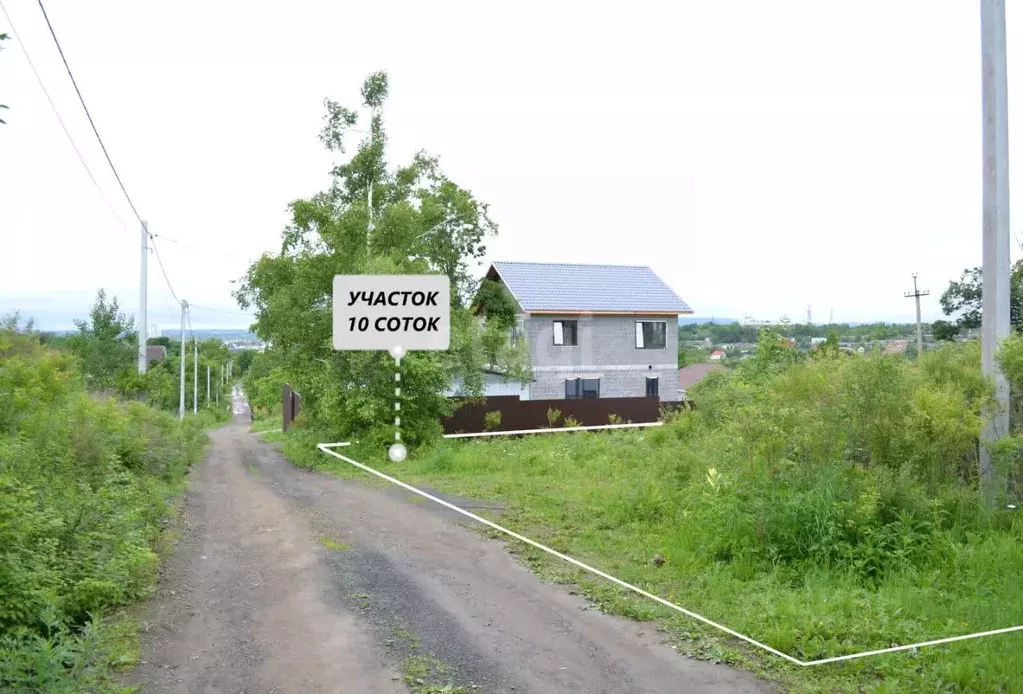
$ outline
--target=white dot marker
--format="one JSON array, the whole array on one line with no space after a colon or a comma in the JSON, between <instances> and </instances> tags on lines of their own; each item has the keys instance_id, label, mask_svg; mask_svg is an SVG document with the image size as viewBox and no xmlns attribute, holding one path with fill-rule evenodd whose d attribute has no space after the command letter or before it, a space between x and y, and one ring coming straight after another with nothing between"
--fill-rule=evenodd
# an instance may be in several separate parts
<instances>
[{"instance_id":1,"label":"white dot marker","mask_svg":"<svg viewBox=\"0 0 1023 694\"><path fill-rule=\"evenodd\" d=\"M395 345L388 351L395 360L396 365L400 366L400 362L405 353L405 351L401 345Z\"/></svg>"},{"instance_id":2,"label":"white dot marker","mask_svg":"<svg viewBox=\"0 0 1023 694\"><path fill-rule=\"evenodd\" d=\"M402 443L396 443L391 445L388 451L388 457L392 462L399 463L405 460L407 456L407 449Z\"/></svg>"}]
</instances>

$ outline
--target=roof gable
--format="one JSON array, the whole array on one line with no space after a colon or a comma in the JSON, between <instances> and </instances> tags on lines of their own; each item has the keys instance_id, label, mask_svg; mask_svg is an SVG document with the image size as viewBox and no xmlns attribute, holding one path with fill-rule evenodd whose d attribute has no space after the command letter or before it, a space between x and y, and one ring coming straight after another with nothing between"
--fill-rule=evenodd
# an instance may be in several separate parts
<instances>
[{"instance_id":1,"label":"roof gable","mask_svg":"<svg viewBox=\"0 0 1023 694\"><path fill-rule=\"evenodd\" d=\"M631 266L507 262L495 261L488 275L496 273L525 312L565 312L654 313L675 314L692 313L691 308L670 289L648 266Z\"/></svg>"}]
</instances>

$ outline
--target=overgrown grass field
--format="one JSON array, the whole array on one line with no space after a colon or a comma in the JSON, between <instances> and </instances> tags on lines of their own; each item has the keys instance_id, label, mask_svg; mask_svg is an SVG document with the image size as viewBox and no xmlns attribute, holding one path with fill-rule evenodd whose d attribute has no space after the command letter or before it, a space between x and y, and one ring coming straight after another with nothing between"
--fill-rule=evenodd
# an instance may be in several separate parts
<instances>
[{"instance_id":1,"label":"overgrown grass field","mask_svg":"<svg viewBox=\"0 0 1023 694\"><path fill-rule=\"evenodd\" d=\"M388 462L381 450L352 448L350 455L410 483L509 505L500 522L518 531L805 661L1023 623L1023 518L1000 503L995 509L980 502L976 489L978 411L990 391L979 374L977 349L971 345L929 353L918 366L879 355L785 365L766 359L741 373L712 377L697 390L699 408L655 429L544 435L523 438L441 442L421 449L402 465ZM575 570L530 548L510 546L548 580L576 583L605 610L635 619L658 619L681 652L749 667L797 691L1023 691L1023 632L809 668L797 668L673 612ZM314 450L316 433L299 429L285 436L285 450L296 462L353 477L362 473ZM1010 478L1019 474L1019 444L1009 438L997 446L996 461Z\"/></svg>"}]
</instances>

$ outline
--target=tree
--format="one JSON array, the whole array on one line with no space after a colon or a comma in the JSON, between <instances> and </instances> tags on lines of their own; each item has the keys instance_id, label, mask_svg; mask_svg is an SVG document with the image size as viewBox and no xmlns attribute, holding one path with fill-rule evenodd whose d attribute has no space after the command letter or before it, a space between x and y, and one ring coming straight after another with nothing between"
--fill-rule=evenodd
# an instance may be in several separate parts
<instances>
[{"instance_id":1,"label":"tree","mask_svg":"<svg viewBox=\"0 0 1023 694\"><path fill-rule=\"evenodd\" d=\"M931 331L933 338L937 341L951 341L960 333L960 328L957 323L944 320L937 320L932 323Z\"/></svg>"},{"instance_id":2,"label":"tree","mask_svg":"<svg viewBox=\"0 0 1023 694\"><path fill-rule=\"evenodd\" d=\"M479 287L470 268L485 254L484 241L498 232L485 204L442 174L437 159L420 152L404 167L389 169L385 160L386 136L382 112L389 90L386 72L370 74L362 86L363 105L370 110L369 132L346 162L333 167L330 189L290 204L292 221L283 231L280 253L266 254L250 267L235 295L242 307L256 310L255 332L271 346L262 361L275 366L266 377L285 377L302 394L305 417L344 437L359 433L371 439L394 441L394 360L384 352L335 352L331 343L331 283L334 274L446 274L451 280L451 348L445 352L412 352L401 359L401 431L403 441L412 446L440 432L439 419L453 407L442 393L456 375L469 395L482 393L484 368L501 368L511 377L521 377L527 369L523 349L511 346L505 316L480 324L470 307ZM331 152L346 154L349 134L359 121L356 111L328 99L321 141Z\"/></svg>"},{"instance_id":3,"label":"tree","mask_svg":"<svg viewBox=\"0 0 1023 694\"><path fill-rule=\"evenodd\" d=\"M88 320L76 320L77 334L69 337L67 343L72 353L80 359L88 388L94 389L115 388L119 379L134 372L137 361L137 335L132 317L126 316L120 312L116 296L108 303L105 290L100 289Z\"/></svg>"},{"instance_id":4,"label":"tree","mask_svg":"<svg viewBox=\"0 0 1023 694\"><path fill-rule=\"evenodd\" d=\"M948 287L939 299L943 312L947 316L957 316L955 323L958 332L970 329L975 329L981 327L982 305L982 268L976 267L964 270L959 280L950 282ZM1010 274L1010 320L1014 329L1023 331L1023 259L1013 264Z\"/></svg>"}]
</instances>

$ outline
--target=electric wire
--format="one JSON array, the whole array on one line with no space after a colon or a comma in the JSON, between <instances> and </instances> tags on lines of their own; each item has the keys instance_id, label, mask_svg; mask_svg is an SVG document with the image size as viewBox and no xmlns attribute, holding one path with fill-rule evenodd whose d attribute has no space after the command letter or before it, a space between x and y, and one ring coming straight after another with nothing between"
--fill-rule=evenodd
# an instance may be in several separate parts
<instances>
[{"instance_id":1,"label":"electric wire","mask_svg":"<svg viewBox=\"0 0 1023 694\"><path fill-rule=\"evenodd\" d=\"M55 44L81 104L108 163L123 193L140 224L143 222L118 173L90 113L57 37L44 6L42 0L37 0L39 6Z\"/></svg>"},{"instance_id":2,"label":"electric wire","mask_svg":"<svg viewBox=\"0 0 1023 694\"><path fill-rule=\"evenodd\" d=\"M48 29L96 138L115 178L139 224L145 225L116 168L88 108L53 27L42 0L37 1ZM23 44L21 44L24 53L52 107L80 159L103 198L126 231L127 227L116 213L87 165L56 110L54 104L29 58ZM160 268L163 278L176 302L180 303L158 250L154 235L146 229L146 234ZM4 13L14 32L14 25L4 7Z\"/></svg>"},{"instance_id":3,"label":"electric wire","mask_svg":"<svg viewBox=\"0 0 1023 694\"><path fill-rule=\"evenodd\" d=\"M74 150L79 161L87 173L92 183L114 217L126 233L130 233L127 226L103 191L70 133L39 73L27 50L26 46L11 18L4 3L0 0L0 7L10 27L11 31L18 43L26 60L62 129L67 139Z\"/></svg>"},{"instance_id":4,"label":"electric wire","mask_svg":"<svg viewBox=\"0 0 1023 694\"><path fill-rule=\"evenodd\" d=\"M251 317L251 314L246 313L237 311L207 307L195 304L189 303L190 308L196 308L201 310L227 314Z\"/></svg>"}]
</instances>

